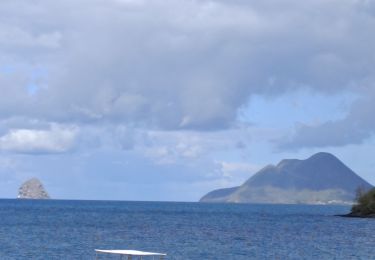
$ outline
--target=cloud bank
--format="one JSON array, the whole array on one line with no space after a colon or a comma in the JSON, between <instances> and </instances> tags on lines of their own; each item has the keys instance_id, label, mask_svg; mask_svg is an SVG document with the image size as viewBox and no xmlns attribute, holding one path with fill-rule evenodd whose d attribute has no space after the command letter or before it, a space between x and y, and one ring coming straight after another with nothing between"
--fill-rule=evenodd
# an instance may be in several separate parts
<instances>
[{"instance_id":1,"label":"cloud bank","mask_svg":"<svg viewBox=\"0 0 375 260\"><path fill-rule=\"evenodd\" d=\"M21 1L3 1L0 8L3 19L1 23L0 46L2 70L9 70L5 73L0 73L0 83L5 92L0 98L1 117L5 118L14 115L31 117L56 122L94 123L100 121L128 123L159 129L188 129L203 130L224 129L235 125L238 109L245 105L253 94L273 96L300 88L310 88L323 93L334 94L349 89L364 95L363 81L372 76L375 57L367 54L375 43L373 6L369 1L305 1L302 5L295 1L268 1L261 3L254 1L100 1L66 1L58 3L39 0L31 2Z\"/></svg>"},{"instance_id":2,"label":"cloud bank","mask_svg":"<svg viewBox=\"0 0 375 260\"><path fill-rule=\"evenodd\" d=\"M64 152L68 150L73 146L75 137L77 133L77 129L73 128L64 128L53 124L49 130L41 130L19 129L11 130L6 134L0 137L0 150L2 150L19 153L60 153Z\"/></svg>"},{"instance_id":3,"label":"cloud bank","mask_svg":"<svg viewBox=\"0 0 375 260\"><path fill-rule=\"evenodd\" d=\"M80 1L2 0L0 6L0 154L17 166L0 168L5 180L16 182L11 172L17 173L20 179L36 172L55 171L58 164L61 172L55 174L55 183L69 183L68 178L76 180L77 195L87 181L103 180L129 182L160 181L170 180L168 189L175 192L178 181L193 183L187 190L197 187L212 188L212 183L226 186L239 184L239 176L247 176L262 159L257 154L272 154L272 148L277 147L279 153L326 147L343 147L349 144L361 144L374 136L375 124L373 118L375 92L374 79L375 57L372 50L375 45L375 4L366 0L283 0L251 1L235 0L84 0ZM271 101L299 91L317 96L334 97L347 94L356 98L341 118L326 116L333 111L325 110L317 100L315 106L325 113L324 120L303 119L294 126L289 123L279 127L275 126L283 118L272 119L272 113L259 113L256 105L248 112L249 102L257 98ZM267 115L275 124L258 124L251 119L257 114ZM304 106L302 98L293 109L299 109ZM245 111L247 121L242 120L240 111ZM109 166L113 156L119 163ZM288 117L287 112L280 111L281 117ZM118 193L123 189L122 182L118 187ZM134 162L126 166L126 160ZM52 156L32 156L36 154Z\"/></svg>"}]
</instances>

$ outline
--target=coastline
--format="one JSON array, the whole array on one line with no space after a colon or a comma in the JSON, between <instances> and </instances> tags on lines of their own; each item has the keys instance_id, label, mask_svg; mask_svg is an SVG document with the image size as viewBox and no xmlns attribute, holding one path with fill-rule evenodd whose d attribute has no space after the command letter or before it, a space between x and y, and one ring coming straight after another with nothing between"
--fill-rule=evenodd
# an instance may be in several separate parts
<instances>
[{"instance_id":1,"label":"coastline","mask_svg":"<svg viewBox=\"0 0 375 260\"><path fill-rule=\"evenodd\" d=\"M362 215L350 213L347 214L335 215L336 216L350 218L364 218L375 219L375 214L366 215Z\"/></svg>"}]
</instances>

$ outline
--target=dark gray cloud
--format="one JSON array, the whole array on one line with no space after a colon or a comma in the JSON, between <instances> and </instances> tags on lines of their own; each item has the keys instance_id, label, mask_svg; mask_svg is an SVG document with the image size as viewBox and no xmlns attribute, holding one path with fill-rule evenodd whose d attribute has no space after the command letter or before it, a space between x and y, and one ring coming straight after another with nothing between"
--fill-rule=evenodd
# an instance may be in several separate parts
<instances>
[{"instance_id":1,"label":"dark gray cloud","mask_svg":"<svg viewBox=\"0 0 375 260\"><path fill-rule=\"evenodd\" d=\"M229 128L235 125L238 110L246 104L252 95L276 96L300 88L309 88L329 95L349 91L364 97L368 90L361 84L372 77L375 63L372 49L375 44L375 21L373 5L368 1L284 1L161 1L111 0L75 1L71 0L56 2L39 0L31 1L21 0L15 1L5 0L0 3L0 84L2 91L0 98L0 116L4 121L16 116L46 122L81 125L94 123L135 126L140 128L212 130ZM345 122L328 122L319 127L301 126L294 138L280 145L286 147L340 145L350 142L358 142L372 133L373 126L362 121L355 124L365 124L365 130L348 131L347 138L331 137L335 134L323 129L341 129L348 126L354 116L349 115ZM362 118L362 104L353 104L355 119ZM123 147L132 147L131 141Z\"/></svg>"}]
</instances>

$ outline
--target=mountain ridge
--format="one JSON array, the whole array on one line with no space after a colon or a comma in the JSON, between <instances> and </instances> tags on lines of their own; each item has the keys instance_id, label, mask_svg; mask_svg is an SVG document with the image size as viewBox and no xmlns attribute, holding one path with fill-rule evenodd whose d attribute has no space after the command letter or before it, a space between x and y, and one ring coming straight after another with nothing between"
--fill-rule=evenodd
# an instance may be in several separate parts
<instances>
[{"instance_id":1,"label":"mountain ridge","mask_svg":"<svg viewBox=\"0 0 375 260\"><path fill-rule=\"evenodd\" d=\"M355 191L359 186L366 190L374 187L359 176L336 157L329 153L321 152L311 156L305 160L293 159L286 159L282 160L276 165L267 165L239 186L230 188L215 190L207 194L201 198L200 202L228 202L251 203L286 203L325 204L331 203L346 204L351 203L354 199L355 195Z\"/></svg>"}]
</instances>

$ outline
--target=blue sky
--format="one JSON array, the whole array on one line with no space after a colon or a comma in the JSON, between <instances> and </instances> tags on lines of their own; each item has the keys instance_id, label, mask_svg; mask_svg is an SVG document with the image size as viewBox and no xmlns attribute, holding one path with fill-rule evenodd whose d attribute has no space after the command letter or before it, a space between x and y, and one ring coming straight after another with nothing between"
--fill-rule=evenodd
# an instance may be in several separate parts
<instances>
[{"instance_id":1,"label":"blue sky","mask_svg":"<svg viewBox=\"0 0 375 260\"><path fill-rule=\"evenodd\" d=\"M207 192L217 188L239 185L264 166L288 158L304 159L319 151L331 152L369 182L375 184L373 155L375 122L372 112L375 108L374 70L375 66L375 4L365 0L309 0L302 2L294 0L241 1L207 0L92 0L88 1L4 0L0 5L0 197L13 198L22 182L32 177L40 178L54 199L94 199L196 201Z\"/></svg>"}]
</instances>

